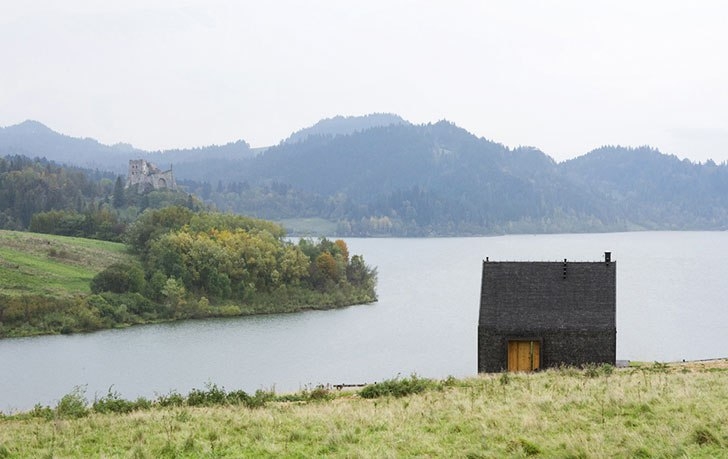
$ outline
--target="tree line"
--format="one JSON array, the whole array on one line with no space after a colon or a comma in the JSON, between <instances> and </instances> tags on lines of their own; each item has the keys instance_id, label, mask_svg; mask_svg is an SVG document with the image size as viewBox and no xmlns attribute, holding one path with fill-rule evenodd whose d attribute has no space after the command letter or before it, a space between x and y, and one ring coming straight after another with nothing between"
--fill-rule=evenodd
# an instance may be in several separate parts
<instances>
[{"instance_id":1,"label":"tree line","mask_svg":"<svg viewBox=\"0 0 728 459\"><path fill-rule=\"evenodd\" d=\"M365 265L360 255L350 257L347 245L343 240L331 241L325 238L319 240L301 239L296 244L286 239L284 228L271 222L238 215L204 211L194 212L180 205L145 212L127 229L126 240L131 250L138 254L147 279L153 286L150 296L158 301L163 293L160 289L171 279L196 295L219 300L234 299L241 302L261 294L270 294L280 289L300 288L322 292L332 292L342 289L358 289L373 302L375 271ZM113 279L106 283L111 291L123 292L115 289Z\"/></svg>"},{"instance_id":2,"label":"tree line","mask_svg":"<svg viewBox=\"0 0 728 459\"><path fill-rule=\"evenodd\" d=\"M72 297L57 297L38 295L0 295L0 336L18 336L43 333L65 333L168 320L265 313L290 312L306 309L322 309L376 301L376 269L368 266L361 255L351 255L344 240L312 239L288 240L282 227L271 222L237 215L195 210L182 206L170 206L159 209L148 209L126 228L122 237L133 257L132 261L112 264L94 276L90 284L91 294Z\"/></svg>"},{"instance_id":3,"label":"tree line","mask_svg":"<svg viewBox=\"0 0 728 459\"><path fill-rule=\"evenodd\" d=\"M171 205L183 205L191 209L200 209L203 205L201 201L191 195L163 190L140 194L135 187L125 189L122 178L113 174L62 165L40 158L33 159L18 155L0 157L0 229L17 230L121 242L127 225L148 208L159 208Z\"/></svg>"}]
</instances>

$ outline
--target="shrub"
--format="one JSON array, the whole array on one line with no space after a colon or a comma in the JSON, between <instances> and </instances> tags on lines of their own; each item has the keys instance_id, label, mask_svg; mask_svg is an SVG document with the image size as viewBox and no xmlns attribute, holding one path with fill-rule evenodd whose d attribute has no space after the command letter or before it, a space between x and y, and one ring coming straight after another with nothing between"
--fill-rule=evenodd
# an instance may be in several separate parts
<instances>
[{"instance_id":1,"label":"shrub","mask_svg":"<svg viewBox=\"0 0 728 459\"><path fill-rule=\"evenodd\" d=\"M139 293L124 293L122 294L106 292L99 296L110 306L112 311L120 312L122 305L128 313L147 318L162 315L166 312L165 308L154 303L150 300ZM93 304L104 314L103 310L108 307L97 301ZM117 322L123 322L131 319L128 314L119 316Z\"/></svg>"},{"instance_id":2,"label":"shrub","mask_svg":"<svg viewBox=\"0 0 728 459\"><path fill-rule=\"evenodd\" d=\"M334 396L330 390L322 385L320 385L311 390L305 389L300 392L282 395L276 397L276 401L293 402L300 402L323 401L334 399Z\"/></svg>"},{"instance_id":3,"label":"shrub","mask_svg":"<svg viewBox=\"0 0 728 459\"><path fill-rule=\"evenodd\" d=\"M401 397L412 394L420 393L428 389L437 387L437 383L431 379L421 378L412 374L409 378L400 379L396 378L365 386L360 392L360 396L364 398L375 398L387 396Z\"/></svg>"},{"instance_id":4,"label":"shrub","mask_svg":"<svg viewBox=\"0 0 728 459\"><path fill-rule=\"evenodd\" d=\"M275 400L275 394L271 391L258 390L252 397L243 390L239 390L226 393L225 389L214 384L207 383L205 390L197 389L192 389L185 399L179 396L189 406L198 406L235 405L243 405L250 408L255 408L264 406L268 401ZM159 399L158 402L161 406L168 406L165 404L176 404L177 400L165 400Z\"/></svg>"},{"instance_id":5,"label":"shrub","mask_svg":"<svg viewBox=\"0 0 728 459\"><path fill-rule=\"evenodd\" d=\"M504 386L507 385L511 382L512 378L511 374L508 372L504 372L500 374L499 380L500 384Z\"/></svg>"},{"instance_id":6,"label":"shrub","mask_svg":"<svg viewBox=\"0 0 728 459\"><path fill-rule=\"evenodd\" d=\"M258 389L252 398L248 401L247 406L250 408L256 408L263 407L266 403L270 401L275 400L275 393L272 391L265 391Z\"/></svg>"},{"instance_id":7,"label":"shrub","mask_svg":"<svg viewBox=\"0 0 728 459\"><path fill-rule=\"evenodd\" d=\"M88 414L87 403L84 394L85 391L80 386L76 386L71 392L63 396L57 405L55 410L56 414L59 418L80 418L85 416Z\"/></svg>"},{"instance_id":8,"label":"shrub","mask_svg":"<svg viewBox=\"0 0 728 459\"><path fill-rule=\"evenodd\" d=\"M251 398L245 391L241 390L233 391L227 394L227 401L229 404L236 405L240 404L245 405L249 405Z\"/></svg>"},{"instance_id":9,"label":"shrub","mask_svg":"<svg viewBox=\"0 0 728 459\"><path fill-rule=\"evenodd\" d=\"M333 398L332 394L328 389L323 386L318 386L309 392L308 397L309 399L315 401L329 400Z\"/></svg>"},{"instance_id":10,"label":"shrub","mask_svg":"<svg viewBox=\"0 0 728 459\"><path fill-rule=\"evenodd\" d=\"M44 406L38 403L34 407L30 412L30 416L35 417L42 418L47 420L51 420L53 418L54 414L53 410L49 406Z\"/></svg>"},{"instance_id":11,"label":"shrub","mask_svg":"<svg viewBox=\"0 0 728 459\"><path fill-rule=\"evenodd\" d=\"M96 412L101 413L107 413L111 412L116 413L128 413L135 410L142 409L147 409L151 407L151 402L143 397L138 398L136 401L130 401L121 398L119 393L109 388L107 395L94 401L91 408Z\"/></svg>"},{"instance_id":12,"label":"shrub","mask_svg":"<svg viewBox=\"0 0 728 459\"><path fill-rule=\"evenodd\" d=\"M442 381L442 385L445 387L454 387L458 385L459 383L457 379L453 376L449 375L446 379Z\"/></svg>"},{"instance_id":13,"label":"shrub","mask_svg":"<svg viewBox=\"0 0 728 459\"><path fill-rule=\"evenodd\" d=\"M153 404L150 400L144 397L138 397L133 403L133 409L136 410L146 410L152 408Z\"/></svg>"},{"instance_id":14,"label":"shrub","mask_svg":"<svg viewBox=\"0 0 728 459\"><path fill-rule=\"evenodd\" d=\"M615 370L615 366L607 363L604 363L600 365L600 371L604 376L608 376L613 374Z\"/></svg>"},{"instance_id":15,"label":"shrub","mask_svg":"<svg viewBox=\"0 0 728 459\"><path fill-rule=\"evenodd\" d=\"M222 405L227 403L227 395L224 389L217 386L217 385L208 383L206 386L206 390L194 389L187 395L187 406L203 406Z\"/></svg>"},{"instance_id":16,"label":"shrub","mask_svg":"<svg viewBox=\"0 0 728 459\"><path fill-rule=\"evenodd\" d=\"M241 315L241 310L239 306L233 305L226 305L218 308L214 309L216 315L223 317L235 317Z\"/></svg>"},{"instance_id":17,"label":"shrub","mask_svg":"<svg viewBox=\"0 0 728 459\"><path fill-rule=\"evenodd\" d=\"M614 370L614 366L609 364L603 363L601 364L589 363L584 365L583 364L584 375L588 378L593 378L601 376L608 376L612 374Z\"/></svg>"},{"instance_id":18,"label":"shrub","mask_svg":"<svg viewBox=\"0 0 728 459\"><path fill-rule=\"evenodd\" d=\"M90 288L93 293L98 293L107 291L116 293L137 292L142 292L146 286L146 282L144 276L144 272L138 264L134 263L116 263L109 266L98 274L92 279Z\"/></svg>"},{"instance_id":19,"label":"shrub","mask_svg":"<svg viewBox=\"0 0 728 459\"><path fill-rule=\"evenodd\" d=\"M516 440L510 441L507 448L509 452L514 453L522 452L527 456L531 456L540 454L541 452L540 448L535 444L525 439L520 438Z\"/></svg>"},{"instance_id":20,"label":"shrub","mask_svg":"<svg viewBox=\"0 0 728 459\"><path fill-rule=\"evenodd\" d=\"M185 397L178 393L173 391L166 395L161 395L156 399L156 403L161 407L180 406L184 405L185 401Z\"/></svg>"},{"instance_id":21,"label":"shrub","mask_svg":"<svg viewBox=\"0 0 728 459\"><path fill-rule=\"evenodd\" d=\"M595 378L599 376L599 370L597 365L593 363L589 363L584 365L583 364L584 375L588 378Z\"/></svg>"},{"instance_id":22,"label":"shrub","mask_svg":"<svg viewBox=\"0 0 728 459\"><path fill-rule=\"evenodd\" d=\"M699 445L707 445L711 444L721 446L722 444L721 440L709 428L700 427L695 429L692 435L693 442Z\"/></svg>"}]
</instances>

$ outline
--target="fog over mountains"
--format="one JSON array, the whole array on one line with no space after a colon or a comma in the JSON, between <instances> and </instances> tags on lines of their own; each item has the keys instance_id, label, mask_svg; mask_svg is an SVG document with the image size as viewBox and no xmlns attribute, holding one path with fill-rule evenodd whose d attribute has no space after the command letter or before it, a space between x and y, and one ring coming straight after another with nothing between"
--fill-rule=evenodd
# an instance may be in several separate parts
<instances>
[{"instance_id":1,"label":"fog over mountains","mask_svg":"<svg viewBox=\"0 0 728 459\"><path fill-rule=\"evenodd\" d=\"M360 117L334 117L297 132L273 147L254 150L243 140L224 145L158 152L141 151L128 145L105 146L92 139L71 138L55 132L35 120L0 129L0 156L17 154L125 174L128 159L145 158L165 168L172 163L178 180L190 191L220 209L277 220L312 218L330 223L340 235L387 235L410 236L488 234L514 232L610 231L648 229L728 229L728 165L709 162L700 164L668 155L646 146L635 148L606 146L559 164L536 148L510 148L474 135L446 121L416 126L393 114L377 114Z\"/></svg>"}]
</instances>

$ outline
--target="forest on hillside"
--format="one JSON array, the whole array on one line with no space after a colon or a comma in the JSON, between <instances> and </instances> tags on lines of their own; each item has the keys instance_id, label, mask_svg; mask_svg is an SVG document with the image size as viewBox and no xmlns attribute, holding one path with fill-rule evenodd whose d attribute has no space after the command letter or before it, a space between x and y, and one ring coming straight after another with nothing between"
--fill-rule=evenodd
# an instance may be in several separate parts
<instances>
[{"instance_id":1,"label":"forest on hillside","mask_svg":"<svg viewBox=\"0 0 728 459\"><path fill-rule=\"evenodd\" d=\"M649 147L606 146L560 164L538 149L529 147L510 148L472 134L447 121L415 126L394 115L385 115L328 119L301 131L277 145L253 152L244 141L195 149L171 150L150 158L173 162L177 181L188 194L185 205L203 207L286 223L289 234L356 236L442 236L523 233L650 230L712 230L728 228L728 165L709 161L702 164L667 155ZM13 201L0 201L0 228L28 228L34 212L67 211L89 214L91 202L96 210L114 207L114 180L123 175L93 171L87 176L100 176L77 189L62 189L62 203L55 198L22 203L23 193L8 192ZM67 159L74 148L90 152L91 141L65 137L29 122L0 131L0 152L31 150L53 157L58 150ZM129 216L122 216L122 224L147 207L159 207L159 201L180 198L162 195L126 195ZM98 150L95 158L120 158L104 150ZM299 222L313 222L312 230ZM6 184L21 178L8 176Z\"/></svg>"},{"instance_id":2,"label":"forest on hillside","mask_svg":"<svg viewBox=\"0 0 728 459\"><path fill-rule=\"evenodd\" d=\"M374 236L428 236L518 233L652 230L728 229L728 165L711 163L698 164L661 153L649 147L631 148L608 146L563 163L557 163L535 148L510 149L482 138L478 138L447 122L424 126L393 125L344 136L313 136L295 144L281 144L231 170L231 179L213 182L186 180L187 189L219 209L276 220L303 218L318 218L335 223L339 235Z\"/></svg>"},{"instance_id":3,"label":"forest on hillside","mask_svg":"<svg viewBox=\"0 0 728 459\"><path fill-rule=\"evenodd\" d=\"M120 241L127 225L133 221L147 208L160 208L172 205L184 205L191 209L201 209L202 203L191 195L160 190L149 193L140 193L134 188L125 190L123 177L109 173L61 165L48 160L15 155L0 158L0 229L19 230L113 241Z\"/></svg>"}]
</instances>

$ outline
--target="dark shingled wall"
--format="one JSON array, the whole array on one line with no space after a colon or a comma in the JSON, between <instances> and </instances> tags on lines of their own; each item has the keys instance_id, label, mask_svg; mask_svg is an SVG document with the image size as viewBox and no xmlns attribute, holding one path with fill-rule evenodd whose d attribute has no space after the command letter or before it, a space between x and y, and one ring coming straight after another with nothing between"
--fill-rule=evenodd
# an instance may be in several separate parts
<instances>
[{"instance_id":1,"label":"dark shingled wall","mask_svg":"<svg viewBox=\"0 0 728 459\"><path fill-rule=\"evenodd\" d=\"M507 368L508 340L535 340L541 342L541 368L562 365L580 365L586 363L616 363L616 262L496 262L484 261L483 268L479 324L478 331L478 372L497 372Z\"/></svg>"}]
</instances>

